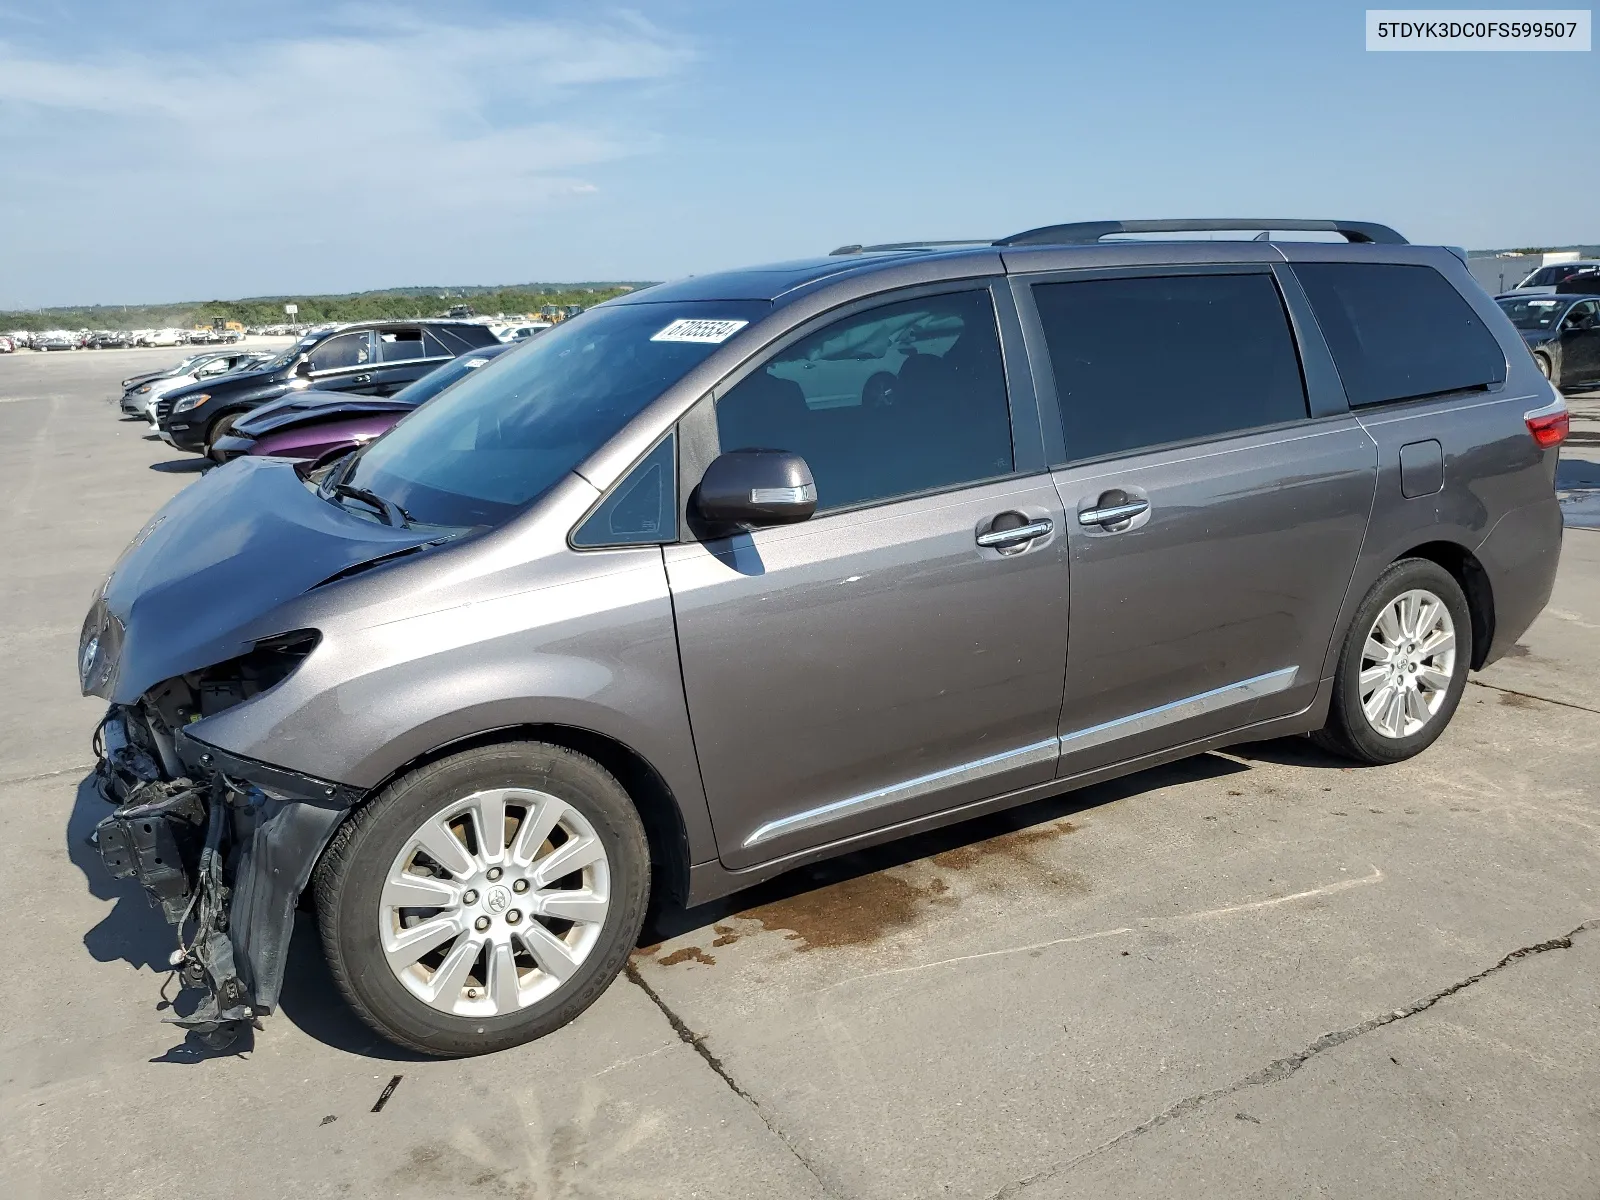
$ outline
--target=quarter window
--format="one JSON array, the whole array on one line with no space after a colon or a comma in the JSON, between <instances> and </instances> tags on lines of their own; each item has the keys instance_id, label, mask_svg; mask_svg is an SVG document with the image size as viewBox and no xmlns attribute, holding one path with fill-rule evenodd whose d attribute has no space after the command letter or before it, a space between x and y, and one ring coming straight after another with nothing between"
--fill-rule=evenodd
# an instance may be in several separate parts
<instances>
[{"instance_id":1,"label":"quarter window","mask_svg":"<svg viewBox=\"0 0 1600 1200\"><path fill-rule=\"evenodd\" d=\"M659 543L675 539L677 515L675 435L668 435L609 495L573 535L573 544L582 547L600 547Z\"/></svg>"},{"instance_id":2,"label":"quarter window","mask_svg":"<svg viewBox=\"0 0 1600 1200\"><path fill-rule=\"evenodd\" d=\"M1340 374L1350 405L1358 407L1488 386L1505 381L1505 356L1491 333L1453 285L1430 266L1365 263L1309 263L1293 267L1305 289Z\"/></svg>"},{"instance_id":3,"label":"quarter window","mask_svg":"<svg viewBox=\"0 0 1600 1200\"><path fill-rule=\"evenodd\" d=\"M1054 374L1068 460L1075 461L1194 439L1209 438L1307 418L1306 396L1292 335L1277 287L1268 273L1121 278L1035 285L1033 291Z\"/></svg>"},{"instance_id":4,"label":"quarter window","mask_svg":"<svg viewBox=\"0 0 1600 1200\"><path fill-rule=\"evenodd\" d=\"M366 364L371 358L370 336L367 331L336 335L314 347L309 354L311 369L315 371L327 371L351 368Z\"/></svg>"},{"instance_id":5,"label":"quarter window","mask_svg":"<svg viewBox=\"0 0 1600 1200\"><path fill-rule=\"evenodd\" d=\"M993 305L986 289L894 303L844 318L788 347L718 400L716 410L721 449L759 448L787 450L804 457L818 488L818 512L1008 475L1014 467L1008 402Z\"/></svg>"}]
</instances>

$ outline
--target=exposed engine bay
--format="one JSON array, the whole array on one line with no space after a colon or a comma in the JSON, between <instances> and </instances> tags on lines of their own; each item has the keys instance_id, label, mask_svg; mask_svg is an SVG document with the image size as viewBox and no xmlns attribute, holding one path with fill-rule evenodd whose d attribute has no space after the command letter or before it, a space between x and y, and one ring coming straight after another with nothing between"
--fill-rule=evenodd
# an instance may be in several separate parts
<instances>
[{"instance_id":1,"label":"exposed engine bay","mask_svg":"<svg viewBox=\"0 0 1600 1200\"><path fill-rule=\"evenodd\" d=\"M137 880L175 928L175 948L170 960L183 987L204 993L191 1015L168 1019L218 1045L232 1040L242 1027L276 1007L296 901L329 837L362 792L233 756L186 734L187 726L251 698L282 680L315 647L316 634L306 632L263 640L246 654L229 662L161 682L132 705L112 704L95 735L97 789L116 809L98 824L91 838L111 876Z\"/></svg>"}]
</instances>

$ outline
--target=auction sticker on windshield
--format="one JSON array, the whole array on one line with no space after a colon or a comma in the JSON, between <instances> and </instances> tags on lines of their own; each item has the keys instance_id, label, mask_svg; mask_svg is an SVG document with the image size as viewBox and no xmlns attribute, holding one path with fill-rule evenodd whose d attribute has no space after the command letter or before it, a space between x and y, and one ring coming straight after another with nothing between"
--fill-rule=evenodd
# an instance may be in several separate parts
<instances>
[{"instance_id":1,"label":"auction sticker on windshield","mask_svg":"<svg viewBox=\"0 0 1600 1200\"><path fill-rule=\"evenodd\" d=\"M680 319L672 323L650 338L656 342L679 342L720 344L749 323L745 320L719 319Z\"/></svg>"}]
</instances>

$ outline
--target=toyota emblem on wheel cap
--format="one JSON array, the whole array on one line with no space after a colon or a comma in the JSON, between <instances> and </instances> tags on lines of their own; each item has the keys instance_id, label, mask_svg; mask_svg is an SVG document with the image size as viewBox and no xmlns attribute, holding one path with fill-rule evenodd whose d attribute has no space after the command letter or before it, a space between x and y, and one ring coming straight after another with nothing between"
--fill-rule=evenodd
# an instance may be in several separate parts
<instances>
[{"instance_id":1,"label":"toyota emblem on wheel cap","mask_svg":"<svg viewBox=\"0 0 1600 1200\"><path fill-rule=\"evenodd\" d=\"M488 890L485 900L486 907L492 912L497 914L506 910L510 903L511 897L509 892L505 887L496 886Z\"/></svg>"}]
</instances>

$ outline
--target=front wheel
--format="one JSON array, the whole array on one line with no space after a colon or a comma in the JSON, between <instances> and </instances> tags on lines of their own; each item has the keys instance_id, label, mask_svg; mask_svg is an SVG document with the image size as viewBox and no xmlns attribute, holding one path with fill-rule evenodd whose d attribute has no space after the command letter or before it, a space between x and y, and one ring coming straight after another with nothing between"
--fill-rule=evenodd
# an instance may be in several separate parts
<instances>
[{"instance_id":1,"label":"front wheel","mask_svg":"<svg viewBox=\"0 0 1600 1200\"><path fill-rule=\"evenodd\" d=\"M1553 370L1552 363L1549 357L1543 354L1535 353L1533 357L1537 367L1543 376L1548 380L1553 380Z\"/></svg>"},{"instance_id":2,"label":"front wheel","mask_svg":"<svg viewBox=\"0 0 1600 1200\"><path fill-rule=\"evenodd\" d=\"M1395 763L1416 755L1438 738L1452 717L1463 692L1472 655L1472 626L1466 598L1455 578L1431 560L1403 559L1386 568L1364 598L1347 632L1336 673L1328 724L1312 737L1325 748L1370 764Z\"/></svg>"},{"instance_id":3,"label":"front wheel","mask_svg":"<svg viewBox=\"0 0 1600 1200\"><path fill-rule=\"evenodd\" d=\"M620 972L643 924L650 877L647 841L636 810L622 786L595 761L559 746L526 742L466 750L403 777L354 814L335 835L317 868L315 895L323 947L336 983L357 1014L390 1042L433 1056L456 1057L496 1051L538 1038L570 1022L601 994Z\"/></svg>"},{"instance_id":4,"label":"front wheel","mask_svg":"<svg viewBox=\"0 0 1600 1200\"><path fill-rule=\"evenodd\" d=\"M229 414L214 421L207 431L204 448L204 454L213 461L220 464L226 461L222 453L216 449L216 443L229 434L239 418L239 414Z\"/></svg>"}]
</instances>

